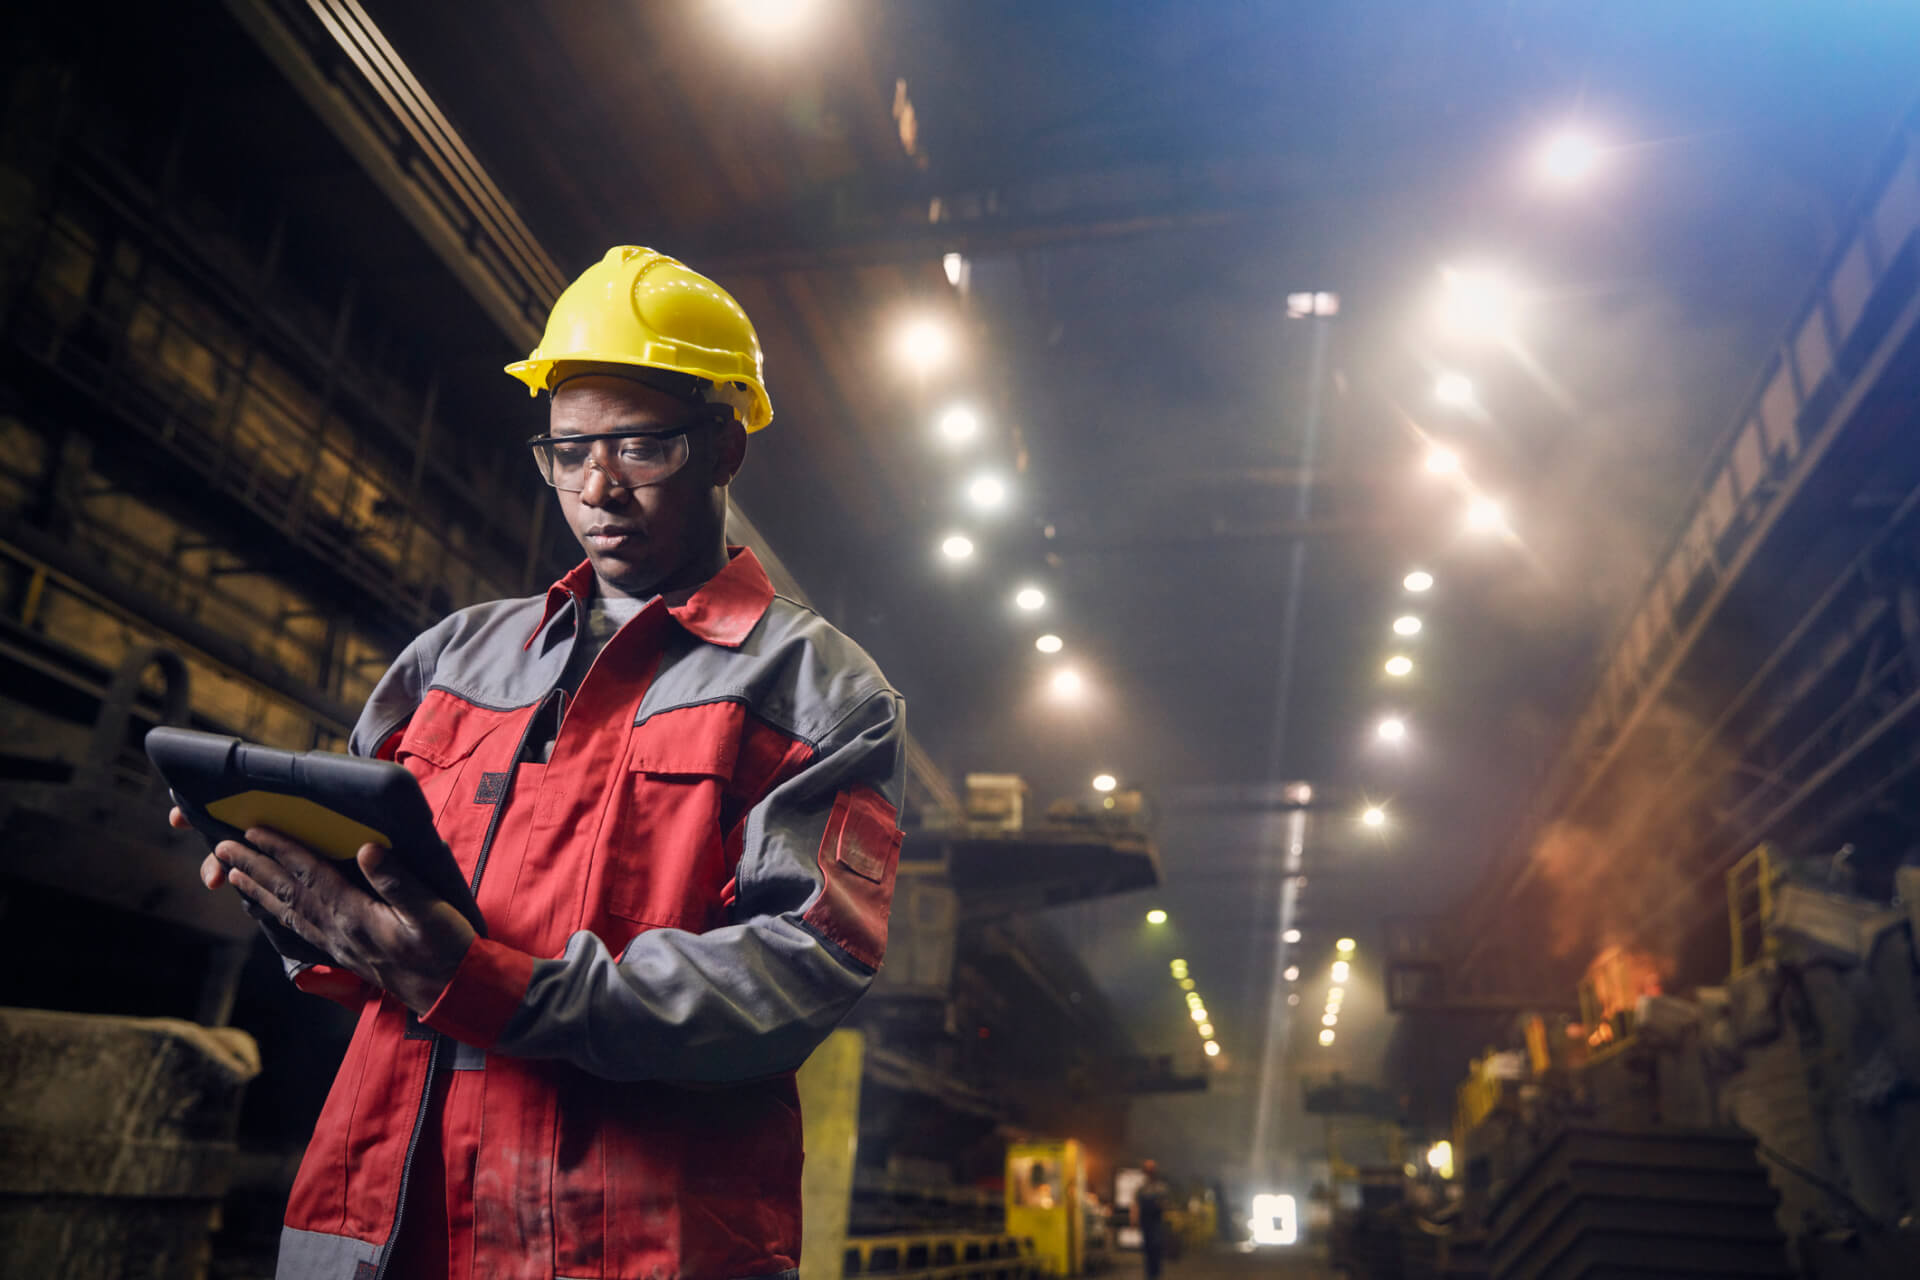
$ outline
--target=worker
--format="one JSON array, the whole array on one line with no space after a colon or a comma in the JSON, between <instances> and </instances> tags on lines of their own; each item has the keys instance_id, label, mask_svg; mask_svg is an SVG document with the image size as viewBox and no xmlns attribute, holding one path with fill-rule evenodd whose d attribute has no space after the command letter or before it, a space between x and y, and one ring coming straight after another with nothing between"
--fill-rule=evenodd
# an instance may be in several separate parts
<instances>
[{"instance_id":1,"label":"worker","mask_svg":"<svg viewBox=\"0 0 1920 1280\"><path fill-rule=\"evenodd\" d=\"M616 247L560 295L538 349L506 371L549 399L549 425L530 450L586 557L542 595L466 607L414 639L377 684L349 739L352 753L400 762L416 776L442 835L474 885L486 936L375 845L358 850L370 895L293 841L261 828L217 846L201 870L207 887L235 886L281 950L295 985L357 1009L358 1024L293 1186L278 1261L282 1279L635 1277L728 1280L796 1274L801 1234L801 1127L794 1071L864 992L882 958L898 853L904 741L902 701L865 653L804 605L777 593L753 552L724 542L728 487L771 413L757 337L739 304L710 280L648 248Z\"/></svg>"},{"instance_id":2,"label":"worker","mask_svg":"<svg viewBox=\"0 0 1920 1280\"><path fill-rule=\"evenodd\" d=\"M1146 1280L1157 1280L1161 1273L1167 1245L1166 1211L1171 1189L1160 1177L1156 1160L1146 1159L1141 1167L1145 1178L1135 1189L1132 1204L1133 1224L1140 1233L1142 1257Z\"/></svg>"}]
</instances>

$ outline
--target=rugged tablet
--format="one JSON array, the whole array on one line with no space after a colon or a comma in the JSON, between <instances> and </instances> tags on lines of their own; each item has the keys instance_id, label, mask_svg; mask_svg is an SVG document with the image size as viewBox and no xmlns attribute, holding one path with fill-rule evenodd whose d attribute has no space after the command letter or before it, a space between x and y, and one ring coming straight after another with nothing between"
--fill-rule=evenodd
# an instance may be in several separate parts
<instances>
[{"instance_id":1,"label":"rugged tablet","mask_svg":"<svg viewBox=\"0 0 1920 1280\"><path fill-rule=\"evenodd\" d=\"M145 747L190 823L213 844L225 839L244 840L244 830L255 825L271 827L333 861L348 879L369 888L353 857L361 845L371 842L394 850L431 891L456 907L484 935L484 924L465 877L433 826L431 814L413 776L398 764L324 751L293 753L219 735L162 726L147 733Z\"/></svg>"}]
</instances>

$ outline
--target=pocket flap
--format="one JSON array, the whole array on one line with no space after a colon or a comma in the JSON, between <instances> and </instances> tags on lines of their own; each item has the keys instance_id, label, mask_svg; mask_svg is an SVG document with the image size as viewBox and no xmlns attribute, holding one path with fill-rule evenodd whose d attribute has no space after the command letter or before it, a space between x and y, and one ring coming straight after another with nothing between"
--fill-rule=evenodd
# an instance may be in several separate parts
<instances>
[{"instance_id":1,"label":"pocket flap","mask_svg":"<svg viewBox=\"0 0 1920 1280\"><path fill-rule=\"evenodd\" d=\"M658 713L635 727L628 755L628 769L653 774L711 776L731 779L737 763L744 721L744 708L738 702L724 701Z\"/></svg>"},{"instance_id":2,"label":"pocket flap","mask_svg":"<svg viewBox=\"0 0 1920 1280\"><path fill-rule=\"evenodd\" d=\"M861 787L844 794L830 823L828 837L832 841L835 860L854 874L875 883L881 883L902 842L902 834L897 827L894 807L872 788Z\"/></svg>"},{"instance_id":3,"label":"pocket flap","mask_svg":"<svg viewBox=\"0 0 1920 1280\"><path fill-rule=\"evenodd\" d=\"M441 689L431 689L425 696L404 728L395 750L395 760L408 755L417 756L441 768L450 767L465 759L507 718L505 714L470 704Z\"/></svg>"}]
</instances>

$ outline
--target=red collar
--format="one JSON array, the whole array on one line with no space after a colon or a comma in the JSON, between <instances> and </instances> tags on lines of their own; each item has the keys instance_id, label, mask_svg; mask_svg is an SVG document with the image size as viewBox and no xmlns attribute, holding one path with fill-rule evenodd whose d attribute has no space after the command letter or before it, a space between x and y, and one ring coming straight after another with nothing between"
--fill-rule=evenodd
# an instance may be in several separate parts
<instances>
[{"instance_id":1,"label":"red collar","mask_svg":"<svg viewBox=\"0 0 1920 1280\"><path fill-rule=\"evenodd\" d=\"M769 577L750 548L729 545L727 565L680 603L668 606L667 612L694 636L723 647L738 648L762 618L775 595ZM591 562L584 560L549 588L542 617L522 647L527 649L563 606L571 601L587 602L595 586Z\"/></svg>"}]
</instances>

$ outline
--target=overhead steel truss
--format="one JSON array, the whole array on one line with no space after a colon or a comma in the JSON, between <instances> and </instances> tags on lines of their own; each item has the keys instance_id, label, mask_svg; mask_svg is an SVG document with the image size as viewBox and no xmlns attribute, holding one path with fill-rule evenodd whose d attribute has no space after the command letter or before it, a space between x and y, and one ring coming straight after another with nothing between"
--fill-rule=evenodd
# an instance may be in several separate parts
<instances>
[{"instance_id":1,"label":"overhead steel truss","mask_svg":"<svg viewBox=\"0 0 1920 1280\"><path fill-rule=\"evenodd\" d=\"M1920 372L1920 123L1917 110L1897 130L1848 229L1766 365L1741 414L1715 450L1689 514L1613 644L1570 738L1538 789L1534 810L1467 910L1449 969L1497 966L1498 919L1539 877L1534 844L1550 823L1567 819L1607 828L1609 849L1648 852L1681 868L1690 891L1672 895L1658 915L1693 909L1732 862L1760 839L1815 843L1888 798L1920 765L1920 489L1920 452L1912 445ZM1658 787L1636 786L1623 806L1629 772L1660 775Z\"/></svg>"}]
</instances>

